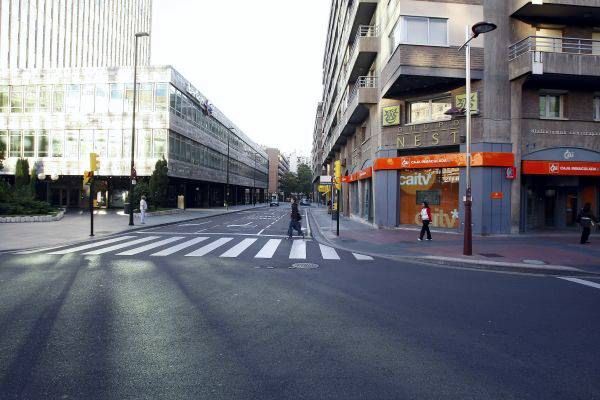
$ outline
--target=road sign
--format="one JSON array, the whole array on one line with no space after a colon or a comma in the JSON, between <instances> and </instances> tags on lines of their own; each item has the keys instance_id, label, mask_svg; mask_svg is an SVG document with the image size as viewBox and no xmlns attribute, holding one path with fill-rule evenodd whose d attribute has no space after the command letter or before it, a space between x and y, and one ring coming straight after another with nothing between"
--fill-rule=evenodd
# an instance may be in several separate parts
<instances>
[{"instance_id":1,"label":"road sign","mask_svg":"<svg viewBox=\"0 0 600 400\"><path fill-rule=\"evenodd\" d=\"M328 193L330 190L330 186L332 185L319 185L318 187L318 191L321 193Z\"/></svg>"},{"instance_id":2,"label":"road sign","mask_svg":"<svg viewBox=\"0 0 600 400\"><path fill-rule=\"evenodd\" d=\"M320 176L320 177L319 181L321 185L331 185L332 183L332 177L327 175L323 176Z\"/></svg>"}]
</instances>

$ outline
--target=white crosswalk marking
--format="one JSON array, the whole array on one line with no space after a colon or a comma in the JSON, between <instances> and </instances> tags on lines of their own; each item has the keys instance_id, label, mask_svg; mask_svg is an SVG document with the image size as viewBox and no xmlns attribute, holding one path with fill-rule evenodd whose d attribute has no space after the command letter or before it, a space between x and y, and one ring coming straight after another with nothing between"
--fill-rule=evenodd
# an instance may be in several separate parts
<instances>
[{"instance_id":1,"label":"white crosswalk marking","mask_svg":"<svg viewBox=\"0 0 600 400\"><path fill-rule=\"evenodd\" d=\"M272 258L282 240L280 239L270 239L255 256L255 258L263 258L268 259Z\"/></svg>"},{"instance_id":2,"label":"white crosswalk marking","mask_svg":"<svg viewBox=\"0 0 600 400\"><path fill-rule=\"evenodd\" d=\"M354 257L358 260L365 261L374 260L373 258L369 256L356 253L352 253Z\"/></svg>"},{"instance_id":3,"label":"white crosswalk marking","mask_svg":"<svg viewBox=\"0 0 600 400\"><path fill-rule=\"evenodd\" d=\"M166 256L171 255L179 251L204 241L208 239L208 237L198 237L187 241L168 248L150 255L153 256L162 257Z\"/></svg>"},{"instance_id":4,"label":"white crosswalk marking","mask_svg":"<svg viewBox=\"0 0 600 400\"><path fill-rule=\"evenodd\" d=\"M253 239L245 239L241 242L224 253L219 257L228 258L233 258L238 256L245 250L258 240L255 238Z\"/></svg>"},{"instance_id":5,"label":"white crosswalk marking","mask_svg":"<svg viewBox=\"0 0 600 400\"><path fill-rule=\"evenodd\" d=\"M334 248L320 244L319 245L323 259L328 260L340 260L340 258Z\"/></svg>"},{"instance_id":6,"label":"white crosswalk marking","mask_svg":"<svg viewBox=\"0 0 600 400\"><path fill-rule=\"evenodd\" d=\"M216 249L224 245L230 241L234 239L232 238L221 238L209 244L198 249L191 253L184 255L187 257L198 257L203 256Z\"/></svg>"},{"instance_id":7,"label":"white crosswalk marking","mask_svg":"<svg viewBox=\"0 0 600 400\"><path fill-rule=\"evenodd\" d=\"M304 240L295 240L293 242L289 257L291 259L306 259L306 241Z\"/></svg>"},{"instance_id":8,"label":"white crosswalk marking","mask_svg":"<svg viewBox=\"0 0 600 400\"><path fill-rule=\"evenodd\" d=\"M122 256L126 256L135 255L167 244L183 239L183 237L173 237L145 245L141 247L135 248L116 254Z\"/></svg>"},{"instance_id":9,"label":"white crosswalk marking","mask_svg":"<svg viewBox=\"0 0 600 400\"><path fill-rule=\"evenodd\" d=\"M123 248L129 247L156 239L160 237L154 236L150 236L140 239L134 240L129 242L116 245L95 250L88 252L83 255L95 255L104 254L112 251L119 250Z\"/></svg>"},{"instance_id":10,"label":"white crosswalk marking","mask_svg":"<svg viewBox=\"0 0 600 400\"><path fill-rule=\"evenodd\" d=\"M134 236L123 236L115 238L92 243L76 247L49 253L47 254L52 255L62 255L76 252L102 246L113 243L130 239L134 238Z\"/></svg>"}]
</instances>

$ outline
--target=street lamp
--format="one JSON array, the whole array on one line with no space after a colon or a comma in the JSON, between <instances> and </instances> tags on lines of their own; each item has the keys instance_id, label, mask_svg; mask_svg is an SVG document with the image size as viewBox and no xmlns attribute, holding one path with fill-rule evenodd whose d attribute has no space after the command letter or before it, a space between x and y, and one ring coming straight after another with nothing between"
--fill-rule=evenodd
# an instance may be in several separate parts
<instances>
[{"instance_id":1,"label":"street lamp","mask_svg":"<svg viewBox=\"0 0 600 400\"><path fill-rule=\"evenodd\" d=\"M144 32L135 33L134 46L134 72L133 95L132 129L131 144L131 163L130 174L129 197L129 204L130 208L129 219L129 226L134 226L134 211L133 198L134 184L133 182L136 177L135 166L135 131L136 111L137 89L137 74L138 52L138 39L142 37L148 37L150 33Z\"/></svg>"},{"instance_id":2,"label":"street lamp","mask_svg":"<svg viewBox=\"0 0 600 400\"><path fill-rule=\"evenodd\" d=\"M226 193L225 204L227 211L229 208L230 186L230 172L229 174L230 168L230 136L228 133L227 138L227 153L226 174ZM231 127L228 127L228 130L232 133L235 128Z\"/></svg>"},{"instance_id":3,"label":"street lamp","mask_svg":"<svg viewBox=\"0 0 600 400\"><path fill-rule=\"evenodd\" d=\"M252 201L254 207L256 204L256 182L255 182L257 163L257 158L258 154L255 150L254 156L254 160L253 179L253 196Z\"/></svg>"},{"instance_id":4,"label":"street lamp","mask_svg":"<svg viewBox=\"0 0 600 400\"><path fill-rule=\"evenodd\" d=\"M465 227L464 232L463 255L472 256L472 202L471 179L471 144L472 140L471 133L471 62L470 52L471 48L470 42L481 34L487 33L494 30L498 27L490 22L478 22L469 29L469 26L466 27L466 42L458 49L466 48L466 105L465 109L452 108L445 113L449 115L458 115L464 113L466 118L466 194L464 198L464 207L465 211L464 222Z\"/></svg>"}]
</instances>

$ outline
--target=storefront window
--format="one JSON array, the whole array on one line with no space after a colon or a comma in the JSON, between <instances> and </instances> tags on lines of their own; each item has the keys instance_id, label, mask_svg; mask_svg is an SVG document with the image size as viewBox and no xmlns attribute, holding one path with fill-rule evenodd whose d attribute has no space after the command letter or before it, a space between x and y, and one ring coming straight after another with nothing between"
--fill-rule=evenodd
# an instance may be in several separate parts
<instances>
[{"instance_id":1,"label":"storefront window","mask_svg":"<svg viewBox=\"0 0 600 400\"><path fill-rule=\"evenodd\" d=\"M95 90L95 113L104 113L108 112L109 106L109 85L96 85Z\"/></svg>"},{"instance_id":2,"label":"storefront window","mask_svg":"<svg viewBox=\"0 0 600 400\"><path fill-rule=\"evenodd\" d=\"M24 131L23 140L23 156L26 157L34 157L35 153L35 131L27 130L28 131Z\"/></svg>"},{"instance_id":3,"label":"storefront window","mask_svg":"<svg viewBox=\"0 0 600 400\"><path fill-rule=\"evenodd\" d=\"M108 158L115 159L121 158L122 142L123 136L121 130L110 130L108 134Z\"/></svg>"},{"instance_id":4,"label":"storefront window","mask_svg":"<svg viewBox=\"0 0 600 400\"><path fill-rule=\"evenodd\" d=\"M78 113L80 108L80 104L81 90L80 85L66 85L65 111L68 113Z\"/></svg>"},{"instance_id":5,"label":"storefront window","mask_svg":"<svg viewBox=\"0 0 600 400\"><path fill-rule=\"evenodd\" d=\"M65 146L64 157L72 159L78 159L78 140L79 132L77 131L70 130L65 132Z\"/></svg>"},{"instance_id":6,"label":"storefront window","mask_svg":"<svg viewBox=\"0 0 600 400\"><path fill-rule=\"evenodd\" d=\"M10 106L9 99L9 87L7 86L0 86L0 113L8 113L9 111Z\"/></svg>"},{"instance_id":7,"label":"storefront window","mask_svg":"<svg viewBox=\"0 0 600 400\"><path fill-rule=\"evenodd\" d=\"M10 132L10 146L9 157L17 157L15 158L21 157L22 139L21 135L21 131L15 130L11 131Z\"/></svg>"},{"instance_id":8,"label":"storefront window","mask_svg":"<svg viewBox=\"0 0 600 400\"><path fill-rule=\"evenodd\" d=\"M153 111L153 83L142 83L139 88L139 109L142 111L149 112Z\"/></svg>"},{"instance_id":9,"label":"storefront window","mask_svg":"<svg viewBox=\"0 0 600 400\"><path fill-rule=\"evenodd\" d=\"M562 110L563 108L563 96L559 95L549 94L540 95L540 118L562 118L563 114Z\"/></svg>"},{"instance_id":10,"label":"storefront window","mask_svg":"<svg viewBox=\"0 0 600 400\"><path fill-rule=\"evenodd\" d=\"M10 92L11 113L23 113L23 100L24 93L23 95L24 88L21 86L12 86Z\"/></svg>"},{"instance_id":11,"label":"storefront window","mask_svg":"<svg viewBox=\"0 0 600 400\"><path fill-rule=\"evenodd\" d=\"M52 157L57 158L63 157L64 135L63 131L53 131L52 134Z\"/></svg>"},{"instance_id":12,"label":"storefront window","mask_svg":"<svg viewBox=\"0 0 600 400\"><path fill-rule=\"evenodd\" d=\"M105 130L96 130L94 133L94 152L100 157L106 157L107 153L107 131Z\"/></svg>"},{"instance_id":13,"label":"storefront window","mask_svg":"<svg viewBox=\"0 0 600 400\"><path fill-rule=\"evenodd\" d=\"M112 113L123 113L123 84L110 84L110 96L109 111Z\"/></svg>"},{"instance_id":14,"label":"storefront window","mask_svg":"<svg viewBox=\"0 0 600 400\"><path fill-rule=\"evenodd\" d=\"M166 111L168 106L169 101L168 90L168 84L161 83L156 85L155 110L158 111Z\"/></svg>"},{"instance_id":15,"label":"storefront window","mask_svg":"<svg viewBox=\"0 0 600 400\"><path fill-rule=\"evenodd\" d=\"M29 113L33 113L37 111L38 97L38 86L34 85L26 86L25 105L25 112Z\"/></svg>"},{"instance_id":16,"label":"storefront window","mask_svg":"<svg viewBox=\"0 0 600 400\"><path fill-rule=\"evenodd\" d=\"M39 111L42 113L49 112L51 108L51 87L49 86L40 86L39 97Z\"/></svg>"},{"instance_id":17,"label":"storefront window","mask_svg":"<svg viewBox=\"0 0 600 400\"><path fill-rule=\"evenodd\" d=\"M62 85L55 85L54 87L53 98L53 112L57 113L61 113L64 112L64 86Z\"/></svg>"},{"instance_id":18,"label":"storefront window","mask_svg":"<svg viewBox=\"0 0 600 400\"><path fill-rule=\"evenodd\" d=\"M47 131L43 130L39 131L38 130L37 143L37 156L40 157L48 157L49 155L49 144L48 135Z\"/></svg>"},{"instance_id":19,"label":"storefront window","mask_svg":"<svg viewBox=\"0 0 600 400\"><path fill-rule=\"evenodd\" d=\"M432 212L432 225L437 227L454 228L459 228L458 212L459 206L459 168L444 168L440 169L403 170L400 174L400 223L409 225L420 224L419 217L423 200L428 202Z\"/></svg>"},{"instance_id":20,"label":"storefront window","mask_svg":"<svg viewBox=\"0 0 600 400\"><path fill-rule=\"evenodd\" d=\"M153 158L159 158L163 157L166 153L166 137L167 131L163 129L156 129L153 133Z\"/></svg>"}]
</instances>

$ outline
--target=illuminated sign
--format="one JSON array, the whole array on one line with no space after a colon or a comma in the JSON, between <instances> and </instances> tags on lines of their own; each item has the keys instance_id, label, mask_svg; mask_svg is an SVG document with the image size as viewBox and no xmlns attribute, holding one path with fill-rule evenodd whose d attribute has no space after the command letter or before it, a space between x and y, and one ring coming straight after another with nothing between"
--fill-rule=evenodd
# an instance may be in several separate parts
<instances>
[{"instance_id":1,"label":"illuminated sign","mask_svg":"<svg viewBox=\"0 0 600 400\"><path fill-rule=\"evenodd\" d=\"M393 106L383 107L382 112L382 120L383 118L382 125L385 126L391 126L400 124L400 105Z\"/></svg>"}]
</instances>

